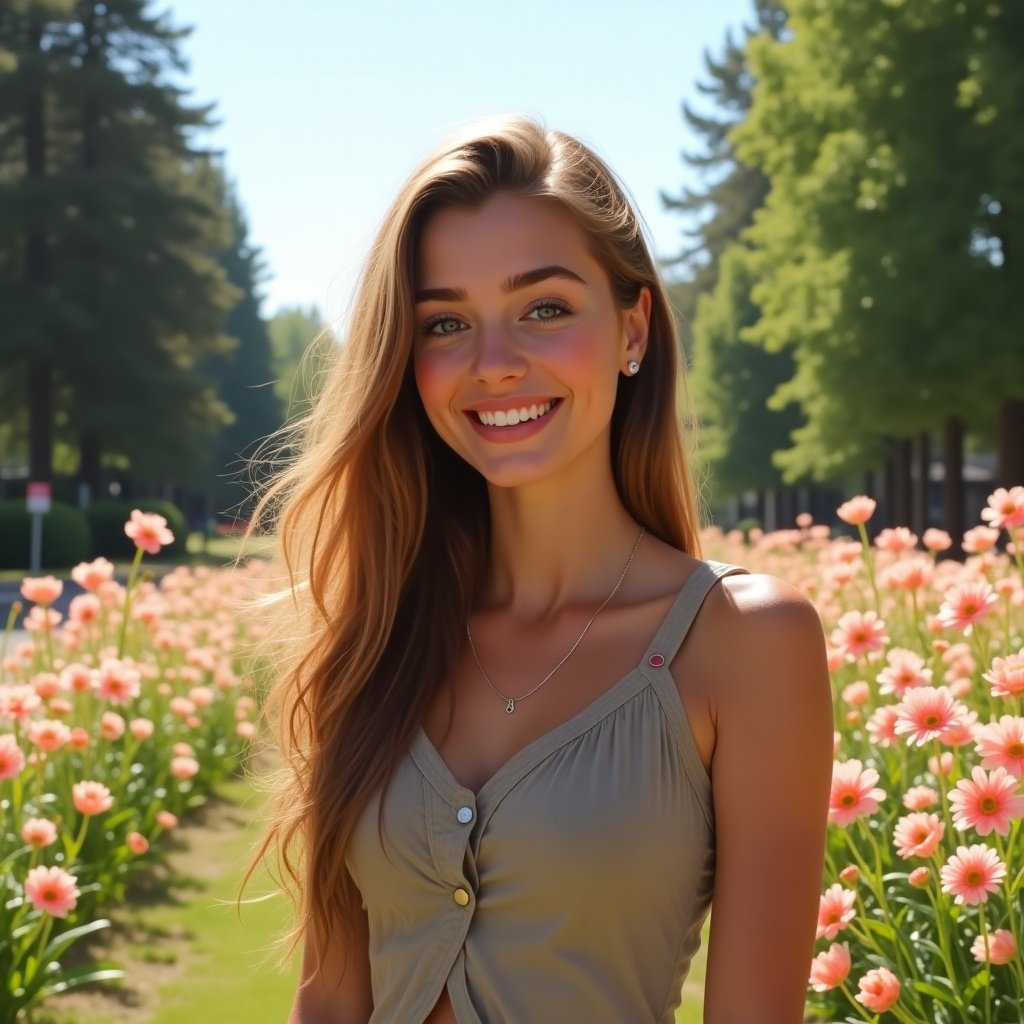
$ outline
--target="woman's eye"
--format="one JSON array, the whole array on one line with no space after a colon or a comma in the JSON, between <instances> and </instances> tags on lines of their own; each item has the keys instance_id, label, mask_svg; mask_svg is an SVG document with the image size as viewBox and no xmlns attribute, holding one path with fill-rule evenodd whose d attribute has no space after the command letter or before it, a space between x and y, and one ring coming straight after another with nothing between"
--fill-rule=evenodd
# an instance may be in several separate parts
<instances>
[{"instance_id":1,"label":"woman's eye","mask_svg":"<svg viewBox=\"0 0 1024 1024\"><path fill-rule=\"evenodd\" d=\"M424 333L435 335L444 335L457 333L461 326L461 321L454 317L449 315L441 315L427 321L424 326Z\"/></svg>"},{"instance_id":2,"label":"woman's eye","mask_svg":"<svg viewBox=\"0 0 1024 1024\"><path fill-rule=\"evenodd\" d=\"M561 318L571 311L561 303L547 301L538 304L531 309L529 315L537 314L536 319L542 321L552 321Z\"/></svg>"}]
</instances>

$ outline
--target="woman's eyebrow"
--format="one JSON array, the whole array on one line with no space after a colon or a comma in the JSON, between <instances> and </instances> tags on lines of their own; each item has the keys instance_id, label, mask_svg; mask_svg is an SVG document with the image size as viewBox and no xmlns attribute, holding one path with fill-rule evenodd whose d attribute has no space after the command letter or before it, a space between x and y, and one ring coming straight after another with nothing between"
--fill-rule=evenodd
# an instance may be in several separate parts
<instances>
[{"instance_id":1,"label":"woman's eyebrow","mask_svg":"<svg viewBox=\"0 0 1024 1024\"><path fill-rule=\"evenodd\" d=\"M502 291L509 294L551 278L561 278L587 284L584 278L568 268L558 265L551 265L513 275L504 282L501 287ZM414 297L416 303L434 300L451 302L466 301L469 297L465 290L458 288L429 288L417 290Z\"/></svg>"}]
</instances>

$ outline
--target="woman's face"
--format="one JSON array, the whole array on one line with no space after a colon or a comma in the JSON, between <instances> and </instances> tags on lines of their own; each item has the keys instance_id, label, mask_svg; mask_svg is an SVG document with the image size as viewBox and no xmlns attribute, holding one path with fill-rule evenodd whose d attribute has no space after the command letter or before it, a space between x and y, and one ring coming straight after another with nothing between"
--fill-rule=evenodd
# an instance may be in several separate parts
<instances>
[{"instance_id":1,"label":"woman's face","mask_svg":"<svg viewBox=\"0 0 1024 1024\"><path fill-rule=\"evenodd\" d=\"M432 215L423 227L416 256L414 367L418 390L427 416L441 438L492 484L509 488L533 482L567 468L585 454L608 461L610 423L619 378L630 360L642 361L646 345L651 294L645 286L631 310L617 308L605 270L588 251L583 233L554 202L499 193L477 209L447 207Z\"/></svg>"}]
</instances>

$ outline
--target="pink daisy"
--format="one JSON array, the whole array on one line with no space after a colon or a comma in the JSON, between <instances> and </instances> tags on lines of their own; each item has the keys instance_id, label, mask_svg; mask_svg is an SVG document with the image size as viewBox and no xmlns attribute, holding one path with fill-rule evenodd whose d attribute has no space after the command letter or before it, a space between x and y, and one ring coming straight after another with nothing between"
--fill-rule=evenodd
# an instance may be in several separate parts
<instances>
[{"instance_id":1,"label":"pink daisy","mask_svg":"<svg viewBox=\"0 0 1024 1024\"><path fill-rule=\"evenodd\" d=\"M141 693L140 673L117 659L109 658L103 662L95 678L95 688L100 697L115 704L124 705L129 703Z\"/></svg>"},{"instance_id":2,"label":"pink daisy","mask_svg":"<svg viewBox=\"0 0 1024 1024\"><path fill-rule=\"evenodd\" d=\"M909 744L919 746L941 737L945 730L965 720L967 708L952 697L947 687L918 687L907 690L899 707L894 730L896 734L905 736Z\"/></svg>"},{"instance_id":3,"label":"pink daisy","mask_svg":"<svg viewBox=\"0 0 1024 1024\"><path fill-rule=\"evenodd\" d=\"M859 815L870 815L876 811L880 800L884 798L885 792L875 786L879 779L879 773L873 768L863 768L861 760L852 759L845 762L834 762L829 807L829 821L845 828Z\"/></svg>"},{"instance_id":4,"label":"pink daisy","mask_svg":"<svg viewBox=\"0 0 1024 1024\"><path fill-rule=\"evenodd\" d=\"M903 801L904 806L911 810L919 811L935 805L939 798L939 793L931 787L923 785L918 785L908 789L904 796Z\"/></svg>"},{"instance_id":5,"label":"pink daisy","mask_svg":"<svg viewBox=\"0 0 1024 1024\"><path fill-rule=\"evenodd\" d=\"M975 737L976 749L983 759L980 766L987 769L1002 768L1018 779L1024 778L1024 718L1007 715L1002 715L998 721L979 727Z\"/></svg>"},{"instance_id":6,"label":"pink daisy","mask_svg":"<svg viewBox=\"0 0 1024 1024\"><path fill-rule=\"evenodd\" d=\"M828 888L820 897L816 938L833 939L855 916L854 906L856 898L856 891L844 889L838 882Z\"/></svg>"},{"instance_id":7,"label":"pink daisy","mask_svg":"<svg viewBox=\"0 0 1024 1024\"><path fill-rule=\"evenodd\" d=\"M28 900L39 910L47 912L54 916L64 918L75 906L80 892L75 883L75 877L60 867L46 867L40 866L29 871L24 884L25 894Z\"/></svg>"},{"instance_id":8,"label":"pink daisy","mask_svg":"<svg viewBox=\"0 0 1024 1024\"><path fill-rule=\"evenodd\" d=\"M988 507L981 512L981 518L997 529L1004 528L1008 529L1024 525L1024 486L1016 486L1008 490L1004 488L998 488L988 497L987 502Z\"/></svg>"},{"instance_id":9,"label":"pink daisy","mask_svg":"<svg viewBox=\"0 0 1024 1024\"><path fill-rule=\"evenodd\" d=\"M878 549L895 555L901 555L915 548L918 538L908 527L900 527L882 529L875 538L874 543Z\"/></svg>"},{"instance_id":10,"label":"pink daisy","mask_svg":"<svg viewBox=\"0 0 1024 1024\"><path fill-rule=\"evenodd\" d=\"M874 513L876 506L875 500L862 494L845 501L836 511L837 516L843 521L851 525L856 525L867 522Z\"/></svg>"},{"instance_id":11,"label":"pink daisy","mask_svg":"<svg viewBox=\"0 0 1024 1024\"><path fill-rule=\"evenodd\" d=\"M952 545L952 539L948 532L935 528L930 528L924 531L922 540L923 545L930 551L937 552L948 550Z\"/></svg>"},{"instance_id":12,"label":"pink daisy","mask_svg":"<svg viewBox=\"0 0 1024 1024\"><path fill-rule=\"evenodd\" d=\"M0 780L10 779L20 774L26 764L24 754L18 745L16 737L11 734L0 735Z\"/></svg>"},{"instance_id":13,"label":"pink daisy","mask_svg":"<svg viewBox=\"0 0 1024 1024\"><path fill-rule=\"evenodd\" d=\"M72 794L74 806L83 814L89 816L101 813L109 809L114 804L114 799L107 787L101 783L94 781L81 781L72 785Z\"/></svg>"},{"instance_id":14,"label":"pink daisy","mask_svg":"<svg viewBox=\"0 0 1024 1024\"><path fill-rule=\"evenodd\" d=\"M1024 694L1024 648L1019 652L1005 657L996 657L989 672L983 673L983 678L991 684L991 692L993 696L1008 698Z\"/></svg>"},{"instance_id":15,"label":"pink daisy","mask_svg":"<svg viewBox=\"0 0 1024 1024\"><path fill-rule=\"evenodd\" d=\"M936 850L944 832L944 825L936 814L916 812L899 819L894 831L894 843L900 856L905 859L913 857L928 857Z\"/></svg>"},{"instance_id":16,"label":"pink daisy","mask_svg":"<svg viewBox=\"0 0 1024 1024\"><path fill-rule=\"evenodd\" d=\"M971 952L976 961L983 963L987 961L995 966L1011 962L1017 956L1017 943L1012 933L1003 929L997 929L988 934L987 951L984 935L978 935L972 944Z\"/></svg>"},{"instance_id":17,"label":"pink daisy","mask_svg":"<svg viewBox=\"0 0 1024 1024\"><path fill-rule=\"evenodd\" d=\"M133 509L129 520L124 527L125 534L134 541L137 547L152 555L157 554L161 548L172 543L175 535L167 528L167 522L165 518L157 514L147 514L137 509Z\"/></svg>"},{"instance_id":18,"label":"pink daisy","mask_svg":"<svg viewBox=\"0 0 1024 1024\"><path fill-rule=\"evenodd\" d=\"M47 576L38 578L24 577L20 589L22 596L27 600L37 604L50 604L59 597L63 589L63 582L52 576Z\"/></svg>"},{"instance_id":19,"label":"pink daisy","mask_svg":"<svg viewBox=\"0 0 1024 1024\"><path fill-rule=\"evenodd\" d=\"M959 830L974 828L982 837L994 830L1005 837L1009 833L1010 819L1024 817L1024 796L1014 794L1018 781L999 766L988 775L981 766L974 766L971 779L961 779L948 797L954 809L953 826Z\"/></svg>"},{"instance_id":20,"label":"pink daisy","mask_svg":"<svg viewBox=\"0 0 1024 1024\"><path fill-rule=\"evenodd\" d=\"M938 620L944 629L958 629L967 636L972 634L974 624L984 618L998 603L999 599L997 594L986 580L965 581L951 587L947 592L938 614Z\"/></svg>"},{"instance_id":21,"label":"pink daisy","mask_svg":"<svg viewBox=\"0 0 1024 1024\"><path fill-rule=\"evenodd\" d=\"M981 554L992 549L999 539L999 530L985 526L978 526L964 532L962 546L965 551L972 554Z\"/></svg>"},{"instance_id":22,"label":"pink daisy","mask_svg":"<svg viewBox=\"0 0 1024 1024\"><path fill-rule=\"evenodd\" d=\"M834 988L842 984L848 976L852 965L848 944L833 943L829 949L815 956L812 962L809 983L814 990L820 992Z\"/></svg>"},{"instance_id":23,"label":"pink daisy","mask_svg":"<svg viewBox=\"0 0 1024 1024\"><path fill-rule=\"evenodd\" d=\"M55 842L58 837L58 832L54 823L48 819L34 818L28 818L21 828L21 835L25 842L40 848L48 846Z\"/></svg>"},{"instance_id":24,"label":"pink daisy","mask_svg":"<svg viewBox=\"0 0 1024 1024\"><path fill-rule=\"evenodd\" d=\"M872 745L885 747L890 746L898 740L894 730L895 723L898 719L898 705L882 705L873 712L867 722L867 729Z\"/></svg>"},{"instance_id":25,"label":"pink daisy","mask_svg":"<svg viewBox=\"0 0 1024 1024\"><path fill-rule=\"evenodd\" d=\"M91 562L82 562L71 569L72 579L87 591L95 591L104 583L113 579L114 565L104 557L100 557Z\"/></svg>"},{"instance_id":26,"label":"pink daisy","mask_svg":"<svg viewBox=\"0 0 1024 1024\"><path fill-rule=\"evenodd\" d=\"M910 872L908 876L908 881L910 885L919 888L924 888L929 884L930 878L930 872L927 867L921 866Z\"/></svg>"},{"instance_id":27,"label":"pink daisy","mask_svg":"<svg viewBox=\"0 0 1024 1024\"><path fill-rule=\"evenodd\" d=\"M882 967L870 970L859 980L858 985L860 992L854 998L869 1010L875 1013L883 1013L890 1009L898 1000L901 986L897 977L888 968Z\"/></svg>"},{"instance_id":28,"label":"pink daisy","mask_svg":"<svg viewBox=\"0 0 1024 1024\"><path fill-rule=\"evenodd\" d=\"M41 750L48 752L54 751L65 745L70 737L70 728L60 721L54 720L32 720L27 723L28 740Z\"/></svg>"},{"instance_id":29,"label":"pink daisy","mask_svg":"<svg viewBox=\"0 0 1024 1024\"><path fill-rule=\"evenodd\" d=\"M900 699L908 689L931 684L932 670L926 666L924 659L914 651L901 648L892 648L886 655L887 666L876 676L880 694L891 694Z\"/></svg>"},{"instance_id":30,"label":"pink daisy","mask_svg":"<svg viewBox=\"0 0 1024 1024\"><path fill-rule=\"evenodd\" d=\"M854 660L866 652L880 650L890 639L885 633L885 624L873 609L863 612L852 610L841 616L830 638L832 644L843 651L848 660Z\"/></svg>"},{"instance_id":31,"label":"pink daisy","mask_svg":"<svg viewBox=\"0 0 1024 1024\"><path fill-rule=\"evenodd\" d=\"M954 902L960 905L985 903L990 893L995 892L1006 875L1006 868L993 849L983 844L976 844L969 847L959 846L956 852L940 870L943 891L954 895Z\"/></svg>"}]
</instances>

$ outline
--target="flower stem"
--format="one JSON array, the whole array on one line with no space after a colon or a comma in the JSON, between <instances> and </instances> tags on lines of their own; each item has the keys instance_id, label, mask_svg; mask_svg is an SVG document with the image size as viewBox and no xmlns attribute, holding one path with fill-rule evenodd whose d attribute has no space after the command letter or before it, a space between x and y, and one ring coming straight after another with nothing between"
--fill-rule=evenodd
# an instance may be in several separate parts
<instances>
[{"instance_id":1,"label":"flower stem","mask_svg":"<svg viewBox=\"0 0 1024 1024\"><path fill-rule=\"evenodd\" d=\"M140 562L143 554L143 549L137 546L136 551L130 570L126 588L125 600L118 647L118 657L123 659L127 627L130 615L132 591Z\"/></svg>"}]
</instances>

